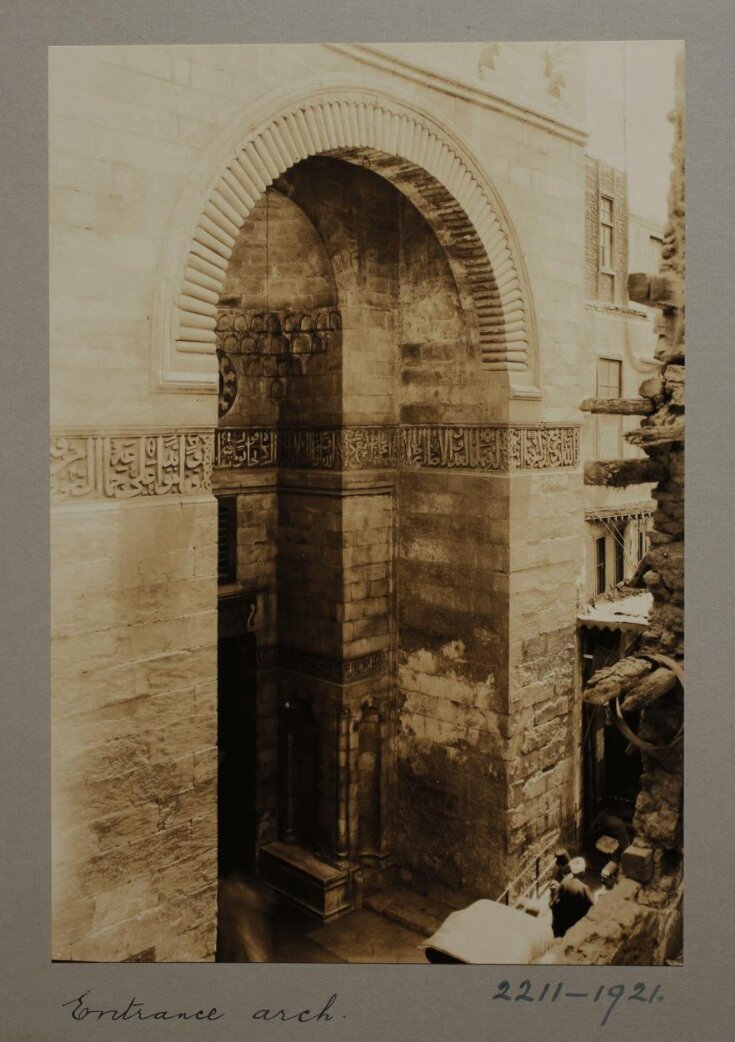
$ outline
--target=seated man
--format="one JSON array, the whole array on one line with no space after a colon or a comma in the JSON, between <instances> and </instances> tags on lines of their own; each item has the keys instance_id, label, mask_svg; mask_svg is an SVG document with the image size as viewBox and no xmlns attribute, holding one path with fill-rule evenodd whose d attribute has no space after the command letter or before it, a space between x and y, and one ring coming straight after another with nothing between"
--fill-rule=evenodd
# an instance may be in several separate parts
<instances>
[{"instance_id":1,"label":"seated man","mask_svg":"<svg viewBox=\"0 0 735 1042\"><path fill-rule=\"evenodd\" d=\"M586 864L583 858L578 857L571 860L566 873L559 884L552 892L550 900L552 915L552 929L555 937L563 937L569 928L585 916L594 903L592 893L579 877L585 872Z\"/></svg>"}]
</instances>

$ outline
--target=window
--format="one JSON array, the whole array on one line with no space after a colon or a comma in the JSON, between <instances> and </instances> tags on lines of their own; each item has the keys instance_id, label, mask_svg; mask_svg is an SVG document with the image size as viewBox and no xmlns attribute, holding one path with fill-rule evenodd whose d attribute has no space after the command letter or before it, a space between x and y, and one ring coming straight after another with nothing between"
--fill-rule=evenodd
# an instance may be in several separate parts
<instances>
[{"instance_id":1,"label":"window","mask_svg":"<svg viewBox=\"0 0 735 1042\"><path fill-rule=\"evenodd\" d=\"M600 358L598 362L597 377L597 397L604 398L621 398L622 361L612 359Z\"/></svg>"},{"instance_id":2,"label":"window","mask_svg":"<svg viewBox=\"0 0 735 1042\"><path fill-rule=\"evenodd\" d=\"M622 415L597 414L596 419L596 459L618 459L622 454ZM622 398L622 362L612 359L599 358L597 364L597 398Z\"/></svg>"},{"instance_id":3,"label":"window","mask_svg":"<svg viewBox=\"0 0 735 1042\"><path fill-rule=\"evenodd\" d=\"M595 539L595 553L596 595L604 594L606 587L606 555L607 541L605 536Z\"/></svg>"},{"instance_id":4,"label":"window","mask_svg":"<svg viewBox=\"0 0 735 1042\"><path fill-rule=\"evenodd\" d=\"M234 583L237 578L237 497L232 496L218 498L218 584Z\"/></svg>"},{"instance_id":5,"label":"window","mask_svg":"<svg viewBox=\"0 0 735 1042\"><path fill-rule=\"evenodd\" d=\"M638 557L639 561L642 560L646 553L647 549L647 539L646 522L642 519L639 523L638 532Z\"/></svg>"},{"instance_id":6,"label":"window","mask_svg":"<svg viewBox=\"0 0 735 1042\"><path fill-rule=\"evenodd\" d=\"M614 264L613 217L614 213L612 197L600 196L600 221L599 242L600 256L599 260L600 274L600 298L611 303L614 299Z\"/></svg>"}]
</instances>

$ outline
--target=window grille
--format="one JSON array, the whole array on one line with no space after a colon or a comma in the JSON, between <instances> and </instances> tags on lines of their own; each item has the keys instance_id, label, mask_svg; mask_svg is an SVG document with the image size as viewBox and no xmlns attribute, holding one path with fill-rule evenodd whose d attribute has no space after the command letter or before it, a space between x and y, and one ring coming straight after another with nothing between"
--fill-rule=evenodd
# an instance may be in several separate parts
<instances>
[{"instance_id":1,"label":"window grille","mask_svg":"<svg viewBox=\"0 0 735 1042\"><path fill-rule=\"evenodd\" d=\"M237 577L237 497L232 496L218 498L218 583L223 584L235 582Z\"/></svg>"}]
</instances>

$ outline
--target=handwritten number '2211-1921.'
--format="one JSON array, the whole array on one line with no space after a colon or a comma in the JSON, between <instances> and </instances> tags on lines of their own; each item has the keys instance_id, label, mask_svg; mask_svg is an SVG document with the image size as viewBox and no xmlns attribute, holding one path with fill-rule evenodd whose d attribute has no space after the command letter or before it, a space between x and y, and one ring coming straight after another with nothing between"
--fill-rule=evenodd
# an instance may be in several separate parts
<instances>
[{"instance_id":1,"label":"handwritten number '2211-1921.'","mask_svg":"<svg viewBox=\"0 0 735 1042\"><path fill-rule=\"evenodd\" d=\"M624 998L627 989L625 984L615 984L608 987L604 984L585 992L566 989L563 981L556 984L545 983L535 995L532 991L532 985L529 979L521 981L516 994L512 994L512 985L507 979L499 982L497 991L492 999L519 1002L556 1002L561 999L585 999L594 1003L608 1000L608 1004L601 1022L602 1027L606 1024L613 1010L619 1001ZM645 983L638 982L632 986L631 993L627 995L627 1000L642 1002L649 1005L663 1000L660 984L655 985L647 995Z\"/></svg>"}]
</instances>

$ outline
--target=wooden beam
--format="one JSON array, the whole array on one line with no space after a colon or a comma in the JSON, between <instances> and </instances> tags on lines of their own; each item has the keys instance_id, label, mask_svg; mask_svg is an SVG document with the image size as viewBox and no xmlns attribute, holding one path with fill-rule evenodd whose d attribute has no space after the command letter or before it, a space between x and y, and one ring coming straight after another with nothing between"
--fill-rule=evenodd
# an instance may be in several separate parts
<instances>
[{"instance_id":1,"label":"wooden beam","mask_svg":"<svg viewBox=\"0 0 735 1042\"><path fill-rule=\"evenodd\" d=\"M604 705L616 696L621 696L639 683L642 679L650 674L654 668L652 662L640 658L630 657L619 661L611 666L597 671L590 679L584 693L585 701L599 705Z\"/></svg>"},{"instance_id":2,"label":"wooden beam","mask_svg":"<svg viewBox=\"0 0 735 1042\"><path fill-rule=\"evenodd\" d=\"M653 402L645 398L626 399L622 398L588 398L583 400L579 407L581 411L593 413L636 415L650 415L654 410Z\"/></svg>"},{"instance_id":3,"label":"wooden beam","mask_svg":"<svg viewBox=\"0 0 735 1042\"><path fill-rule=\"evenodd\" d=\"M649 459L634 459L630 460L590 461L584 464L584 484L591 485L613 487L625 487L633 484L646 483L652 483L664 480L666 472L662 466L653 460Z\"/></svg>"},{"instance_id":4,"label":"wooden beam","mask_svg":"<svg viewBox=\"0 0 735 1042\"><path fill-rule=\"evenodd\" d=\"M665 667L656 669L633 686L621 704L621 709L625 712L641 708L650 704L669 692L677 685L678 679L673 671Z\"/></svg>"},{"instance_id":5,"label":"wooden beam","mask_svg":"<svg viewBox=\"0 0 735 1042\"><path fill-rule=\"evenodd\" d=\"M685 441L685 427L684 420L676 423L646 427L642 427L634 431L627 432L624 436L629 443L645 448L649 446L655 446Z\"/></svg>"},{"instance_id":6,"label":"wooden beam","mask_svg":"<svg viewBox=\"0 0 735 1042\"><path fill-rule=\"evenodd\" d=\"M671 274L651 276L643 273L634 273L628 275L628 295L630 300L648 306L653 306L665 309L674 308L681 309L684 305L684 299L683 284L677 276Z\"/></svg>"}]
</instances>

